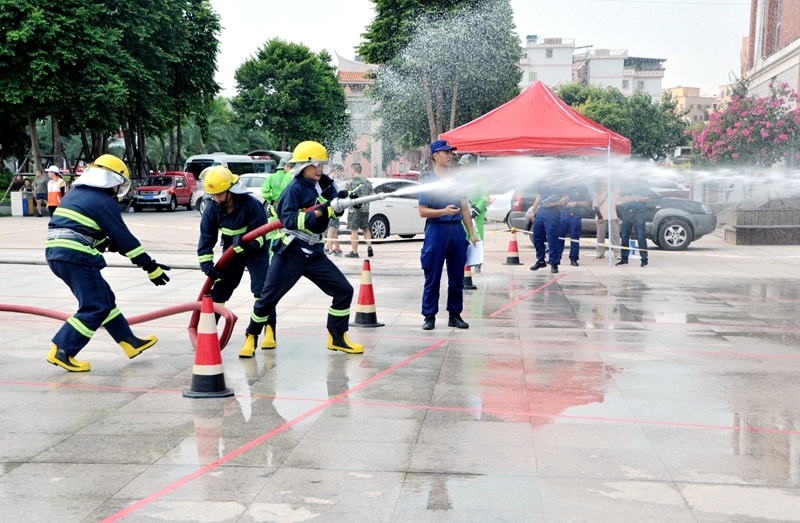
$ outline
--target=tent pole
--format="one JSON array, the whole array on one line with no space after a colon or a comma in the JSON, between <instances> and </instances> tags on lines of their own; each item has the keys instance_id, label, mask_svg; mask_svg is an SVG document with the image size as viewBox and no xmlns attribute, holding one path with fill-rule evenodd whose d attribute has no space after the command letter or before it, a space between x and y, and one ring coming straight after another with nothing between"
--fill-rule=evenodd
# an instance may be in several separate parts
<instances>
[{"instance_id":1,"label":"tent pole","mask_svg":"<svg viewBox=\"0 0 800 523\"><path fill-rule=\"evenodd\" d=\"M612 223L611 219L612 213L612 196L611 173L611 155L610 134L609 136L609 144L607 147L607 212L608 250L608 263L609 267L613 267L614 261L614 254L612 240Z\"/></svg>"}]
</instances>

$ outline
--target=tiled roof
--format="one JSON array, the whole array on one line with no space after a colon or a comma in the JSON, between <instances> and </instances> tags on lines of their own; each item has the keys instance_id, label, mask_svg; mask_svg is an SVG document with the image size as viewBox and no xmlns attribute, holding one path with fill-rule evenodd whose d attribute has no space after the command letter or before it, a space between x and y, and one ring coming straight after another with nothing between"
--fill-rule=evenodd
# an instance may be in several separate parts
<instances>
[{"instance_id":1,"label":"tiled roof","mask_svg":"<svg viewBox=\"0 0 800 523\"><path fill-rule=\"evenodd\" d=\"M355 71L338 71L337 75L340 82L357 82L370 83L373 81L365 77L367 73L363 72Z\"/></svg>"}]
</instances>

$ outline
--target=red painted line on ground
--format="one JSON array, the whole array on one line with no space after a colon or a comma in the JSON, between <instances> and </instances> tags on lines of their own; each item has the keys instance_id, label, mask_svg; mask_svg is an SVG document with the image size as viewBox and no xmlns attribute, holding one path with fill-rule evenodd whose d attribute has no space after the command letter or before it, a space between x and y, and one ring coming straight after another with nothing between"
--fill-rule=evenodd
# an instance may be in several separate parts
<instances>
[{"instance_id":1,"label":"red painted line on ground","mask_svg":"<svg viewBox=\"0 0 800 523\"><path fill-rule=\"evenodd\" d=\"M311 416L340 401L349 395L371 384L401 367L445 344L447 340L441 340L436 343L377 374L371 378L353 387L331 399L315 407L303 414L289 421L275 429L259 437L213 462L161 489L128 507L105 519L100 523L112 523L136 511L198 477L199 477L288 429Z\"/></svg>"},{"instance_id":2,"label":"red painted line on ground","mask_svg":"<svg viewBox=\"0 0 800 523\"><path fill-rule=\"evenodd\" d=\"M531 291L523 296L501 308L488 316L490 317L494 317L504 311L512 307L534 294L555 283L567 275L563 274L543 285Z\"/></svg>"}]
</instances>

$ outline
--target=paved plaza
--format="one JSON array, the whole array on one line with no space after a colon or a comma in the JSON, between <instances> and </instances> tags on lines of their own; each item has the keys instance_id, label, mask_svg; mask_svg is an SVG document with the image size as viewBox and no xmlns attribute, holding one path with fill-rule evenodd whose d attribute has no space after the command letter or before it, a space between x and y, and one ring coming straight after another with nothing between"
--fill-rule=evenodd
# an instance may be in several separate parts
<instances>
[{"instance_id":1,"label":"paved plaza","mask_svg":"<svg viewBox=\"0 0 800 523\"><path fill-rule=\"evenodd\" d=\"M0 522L59 522L409 522L684 523L800 521L800 246L735 247L712 235L695 242L686 253L652 252L649 266L611 267L584 244L579 268L562 265L560 274L527 269L536 260L528 237L517 234L522 266L505 265L510 234L494 223L486 241L487 259L482 272L473 277L478 290L465 292L464 315L470 330L446 328L447 312L441 311L434 331L422 331L420 240L376 245L372 276L378 318L386 327L351 329L351 339L366 346L362 356L326 351L325 317L331 300L303 279L278 306L277 350L258 350L254 359L237 358L252 301L246 280L227 305L239 318L231 344L222 352L226 382L237 395L223 399L186 399L180 394L191 383L194 354L187 332L188 313L134 326L136 334L157 334L160 343L133 361L101 330L78 357L91 363L91 373L69 373L44 361L60 320L0 311ZM173 267L167 287L152 287L144 273L116 254L106 254L111 266L104 270L124 315L132 316L195 300L205 278L196 268L197 212L125 214L125 220L155 260ZM72 314L77 304L65 285L51 274L44 261L45 218L0 218L0 303L37 306ZM358 291L363 258L335 260Z\"/></svg>"}]
</instances>

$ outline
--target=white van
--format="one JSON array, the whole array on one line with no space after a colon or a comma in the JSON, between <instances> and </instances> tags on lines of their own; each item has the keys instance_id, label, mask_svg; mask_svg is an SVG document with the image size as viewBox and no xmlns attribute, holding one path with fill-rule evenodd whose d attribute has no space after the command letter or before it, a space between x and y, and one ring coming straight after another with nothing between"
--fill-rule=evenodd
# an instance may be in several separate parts
<instances>
[{"instance_id":1,"label":"white van","mask_svg":"<svg viewBox=\"0 0 800 523\"><path fill-rule=\"evenodd\" d=\"M216 153L195 155L188 158L185 163L183 171L192 173L199 184L200 182L199 176L202 171L208 167L217 165L221 165L227 168L234 174L241 175L255 172L253 159L249 156L243 155L231 155L224 153L218 152Z\"/></svg>"}]
</instances>

